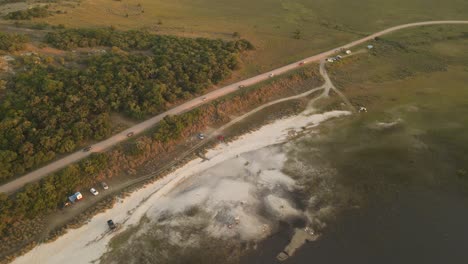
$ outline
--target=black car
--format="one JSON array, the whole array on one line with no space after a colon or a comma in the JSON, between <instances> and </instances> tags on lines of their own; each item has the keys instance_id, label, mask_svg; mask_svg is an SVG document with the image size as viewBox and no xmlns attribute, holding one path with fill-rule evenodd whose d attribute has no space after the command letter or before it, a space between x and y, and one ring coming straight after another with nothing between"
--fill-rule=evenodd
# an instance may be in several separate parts
<instances>
[{"instance_id":1,"label":"black car","mask_svg":"<svg viewBox=\"0 0 468 264\"><path fill-rule=\"evenodd\" d=\"M85 152L86 152L90 151L92 147L90 146L87 147L82 150Z\"/></svg>"},{"instance_id":2,"label":"black car","mask_svg":"<svg viewBox=\"0 0 468 264\"><path fill-rule=\"evenodd\" d=\"M107 223L110 229L113 230L117 227L116 226L113 221L114 220L108 220Z\"/></svg>"}]
</instances>

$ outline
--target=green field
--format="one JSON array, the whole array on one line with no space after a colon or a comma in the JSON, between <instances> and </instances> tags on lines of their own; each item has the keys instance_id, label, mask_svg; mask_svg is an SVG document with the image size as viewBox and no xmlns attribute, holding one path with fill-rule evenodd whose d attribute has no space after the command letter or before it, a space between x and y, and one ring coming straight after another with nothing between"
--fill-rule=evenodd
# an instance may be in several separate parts
<instances>
[{"instance_id":1,"label":"green field","mask_svg":"<svg viewBox=\"0 0 468 264\"><path fill-rule=\"evenodd\" d=\"M114 26L125 29L134 28L146 28L159 34L174 34L188 36L203 36L232 39L232 32L239 32L240 36L254 43L257 47L257 52L247 59L241 75L252 75L348 42L365 34L395 25L417 21L447 19L468 19L468 2L461 0L450 0L443 2L432 0L411 0L407 1L397 0L378 1L372 0L341 1L335 0L238 0L234 1L220 0L131 0L116 1L111 0L85 0L77 7L66 7L62 4L55 8L67 11L67 14L56 15L35 21L43 21L53 24L63 24L70 27ZM301 30L301 39L292 39L295 30Z\"/></svg>"},{"instance_id":2,"label":"green field","mask_svg":"<svg viewBox=\"0 0 468 264\"><path fill-rule=\"evenodd\" d=\"M323 128L331 138L327 141L330 157L334 158L336 167L343 172L343 181L356 190L362 191L373 185L371 192L376 195L394 192L395 185L427 186L440 189L440 185L447 183L463 188L463 192L468 193L468 160L466 154L468 150L468 67L468 26L438 26L399 32L385 37L376 44L375 51L346 59L339 63L328 65L332 79L354 104L367 107L368 113L358 115L342 123L339 127L327 126ZM335 97L322 105L333 109L339 106L339 101ZM388 128L379 127L378 123L397 124Z\"/></svg>"},{"instance_id":3,"label":"green field","mask_svg":"<svg viewBox=\"0 0 468 264\"><path fill-rule=\"evenodd\" d=\"M416 100L422 96L413 96L422 93L427 95L426 87L435 85L441 89L433 88L433 92L441 95L440 101L449 103L460 98L457 94L461 95L465 90L458 91L449 99L451 89L446 88L458 81L459 85L464 84L459 78L468 77L468 55L467 51L468 43L468 25L442 25L440 26L429 26L405 30L385 36L379 41L374 41L375 50L348 58L338 63L328 65L329 72L335 84L345 92L355 104L374 104L380 108L386 108L385 101L391 102L395 97L403 98L404 95L409 100ZM391 93L385 95L379 93Z\"/></svg>"}]
</instances>

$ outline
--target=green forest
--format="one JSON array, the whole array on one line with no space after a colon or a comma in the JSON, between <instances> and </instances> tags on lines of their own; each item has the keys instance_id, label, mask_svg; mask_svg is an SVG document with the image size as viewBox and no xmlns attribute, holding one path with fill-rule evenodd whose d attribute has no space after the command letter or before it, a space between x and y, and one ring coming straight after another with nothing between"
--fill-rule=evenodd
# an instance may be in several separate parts
<instances>
[{"instance_id":1,"label":"green forest","mask_svg":"<svg viewBox=\"0 0 468 264\"><path fill-rule=\"evenodd\" d=\"M112 47L108 52L85 57L77 64L60 63L52 59L26 57L20 62L22 70L9 79L0 109L0 183L54 159L57 155L71 152L91 140L100 140L110 135L111 131L110 113L115 111L136 119L141 119L160 112L172 105L202 92L208 87L228 77L238 65L238 53L253 47L246 41L242 40L229 42L199 38L195 39L153 35L140 31L121 32L110 29L78 30L67 29L54 33L47 34L46 41L51 45L62 48L85 45L90 46L96 45Z\"/></svg>"}]
</instances>

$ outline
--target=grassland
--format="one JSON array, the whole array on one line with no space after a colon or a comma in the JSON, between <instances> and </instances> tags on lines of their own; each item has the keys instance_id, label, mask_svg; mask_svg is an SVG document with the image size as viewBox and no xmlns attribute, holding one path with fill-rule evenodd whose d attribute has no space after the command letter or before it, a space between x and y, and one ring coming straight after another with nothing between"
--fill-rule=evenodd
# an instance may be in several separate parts
<instances>
[{"instance_id":1,"label":"grassland","mask_svg":"<svg viewBox=\"0 0 468 264\"><path fill-rule=\"evenodd\" d=\"M332 0L259 0L254 1L240 0L233 1L223 0L125 0L121 1L107 0L85 0L78 4L54 7L68 13L37 20L37 22L47 22L53 24L63 24L69 27L82 27L113 26L124 29L143 28L162 34L172 34L188 36L202 36L231 39L233 32L238 32L243 37L254 43L259 50L246 61L246 67L238 74L241 76L252 75L322 51L357 38L362 35L395 25L417 21L443 19L467 19L468 2L460 0L437 1L413 0L406 1L398 0L377 1L369 0L344 1ZM295 30L300 30L302 39L292 39Z\"/></svg>"},{"instance_id":2,"label":"grassland","mask_svg":"<svg viewBox=\"0 0 468 264\"><path fill-rule=\"evenodd\" d=\"M422 96L413 96L422 93L427 95L428 91L422 91L428 86L442 87L433 91L440 94L440 100L449 102L458 98L450 98L450 90L445 88L459 82L462 77L467 76L468 70L467 66L468 58L467 48L468 44L468 26L463 25L457 26L443 25L441 26L430 26L402 31L383 37L380 41L374 42L376 48L368 53L358 55L328 66L331 77L335 84L347 94L356 105L363 105L374 104L382 109L386 107L385 101L392 102L397 97L401 100L405 97L407 101L416 100ZM462 89L456 93L463 93ZM374 100L378 97L382 100ZM441 81L432 80L437 79Z\"/></svg>"},{"instance_id":3,"label":"grassland","mask_svg":"<svg viewBox=\"0 0 468 264\"><path fill-rule=\"evenodd\" d=\"M323 128L332 138L326 144L335 166L342 172L344 183L356 190L378 195L393 194L403 186L434 188L438 190L450 188L468 195L468 157L468 105L466 99L468 95L468 52L468 27L441 26L410 30L396 33L383 38L372 52L349 58L328 66L332 79L354 104L367 107L368 113L358 115L337 127L327 126ZM321 106L335 108L340 104L336 99L332 99ZM377 124L396 122L394 126L384 129Z\"/></svg>"}]
</instances>

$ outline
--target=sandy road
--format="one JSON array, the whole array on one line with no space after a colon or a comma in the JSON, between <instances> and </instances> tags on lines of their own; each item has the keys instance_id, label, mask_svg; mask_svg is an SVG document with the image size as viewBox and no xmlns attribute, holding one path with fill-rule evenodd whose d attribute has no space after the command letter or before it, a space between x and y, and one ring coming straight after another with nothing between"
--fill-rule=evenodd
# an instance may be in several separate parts
<instances>
[{"instance_id":1,"label":"sandy road","mask_svg":"<svg viewBox=\"0 0 468 264\"><path fill-rule=\"evenodd\" d=\"M39 180L47 175L78 161L88 156L93 152L101 152L127 139L127 134L132 132L136 135L152 127L159 122L166 116L180 114L188 111L208 102L236 91L238 90L240 85L249 86L263 81L269 79L271 75L279 75L300 67L299 61L256 76L215 90L205 95L198 97L147 120L117 134L92 146L92 150L88 152L78 151L22 176L12 181L0 186L0 192L9 193L13 192L25 185L25 184ZM383 35L406 28L429 25L452 24L468 24L468 21L446 20L448 21L431 21L412 23L397 26L389 28L344 45L301 60L306 63L315 62L322 60L334 54L341 49L348 49Z\"/></svg>"}]
</instances>

